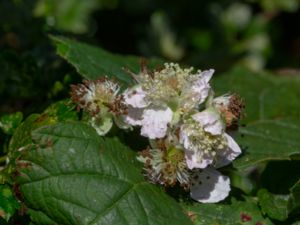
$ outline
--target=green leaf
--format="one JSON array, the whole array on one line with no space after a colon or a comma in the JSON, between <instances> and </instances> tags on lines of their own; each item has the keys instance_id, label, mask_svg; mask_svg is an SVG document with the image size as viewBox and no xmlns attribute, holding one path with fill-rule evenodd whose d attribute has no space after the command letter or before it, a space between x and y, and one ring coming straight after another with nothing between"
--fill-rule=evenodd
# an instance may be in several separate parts
<instances>
[{"instance_id":1,"label":"green leaf","mask_svg":"<svg viewBox=\"0 0 300 225\"><path fill-rule=\"evenodd\" d=\"M127 71L126 73L125 68L135 73L139 73L140 69L140 58L133 56L123 56L115 54L110 53L100 48L99 48L62 37L54 36L50 36L56 46L58 54L65 59L76 68L77 72L87 79L95 79L104 76L112 77L116 78L123 84L128 85L133 84L132 78ZM156 60L151 61L149 66L157 64L159 62Z\"/></svg>"},{"instance_id":2,"label":"green leaf","mask_svg":"<svg viewBox=\"0 0 300 225\"><path fill-rule=\"evenodd\" d=\"M288 206L288 200L289 196L287 195L274 195L266 190L267 189L260 189L257 195L259 200L259 203L261 207L263 212L267 214L270 218L275 219L281 221L283 221L287 219L289 214L287 206Z\"/></svg>"},{"instance_id":3,"label":"green leaf","mask_svg":"<svg viewBox=\"0 0 300 225\"><path fill-rule=\"evenodd\" d=\"M145 181L141 173L140 164L136 161L134 152L116 138L105 138L98 136L95 130L86 124L78 123L62 123L37 129L33 133L33 139L37 144L36 149L22 151L21 162L26 162L28 166L19 168L20 174L18 181L27 206L40 214L37 219L36 213L31 215L37 224L49 224L49 219L58 224L151 224L155 225L160 224L192 224L176 202L157 187ZM48 217L47 221L44 220L42 214Z\"/></svg>"},{"instance_id":4,"label":"green leaf","mask_svg":"<svg viewBox=\"0 0 300 225\"><path fill-rule=\"evenodd\" d=\"M21 151L27 147L25 146L32 144L31 132L35 129L40 127L65 121L74 121L78 120L77 112L74 110L75 106L68 100L64 100L52 104L41 114L33 114L26 118L24 122L19 125L16 129L10 141L9 146L9 154L8 152L9 163L4 170L0 171L0 183L11 180L11 175L15 168L15 161L19 156Z\"/></svg>"},{"instance_id":5,"label":"green leaf","mask_svg":"<svg viewBox=\"0 0 300 225\"><path fill-rule=\"evenodd\" d=\"M22 112L16 112L16 113L4 115L0 118L0 128L7 134L12 135L14 131L19 125L22 122L23 116Z\"/></svg>"},{"instance_id":6,"label":"green leaf","mask_svg":"<svg viewBox=\"0 0 300 225\"><path fill-rule=\"evenodd\" d=\"M217 77L214 81L214 87L218 94L233 92L237 93L244 99L246 106L245 112L246 116L241 123L246 123L246 127L240 128L240 135L237 140L244 150L244 156L234 161L234 166L240 169L245 169L261 162L272 160L282 160L289 159L296 154L300 154L300 145L299 141L300 137L300 107L299 103L300 93L300 79L297 77L281 77L265 73L254 73L242 67L238 67L226 74Z\"/></svg>"},{"instance_id":7,"label":"green leaf","mask_svg":"<svg viewBox=\"0 0 300 225\"><path fill-rule=\"evenodd\" d=\"M300 123L299 119L277 119L275 120L263 120L253 123L249 124L245 127L241 127L239 130L240 136L236 139L240 145L244 150L244 157L239 158L233 163L236 168L243 169L251 166L260 162L271 160L290 160L291 156L298 154L300 154Z\"/></svg>"},{"instance_id":8,"label":"green leaf","mask_svg":"<svg viewBox=\"0 0 300 225\"><path fill-rule=\"evenodd\" d=\"M4 218L7 222L10 218L19 208L20 207L18 202L15 198L10 188L6 185L4 185L0 184L0 217Z\"/></svg>"},{"instance_id":9,"label":"green leaf","mask_svg":"<svg viewBox=\"0 0 300 225\"><path fill-rule=\"evenodd\" d=\"M74 111L75 106L70 103L68 99L51 104L42 114L33 114L28 117L16 130L10 142L9 151L15 151L21 147L25 146L32 143L31 136L31 131L39 127L65 121L73 120L77 120L77 114L75 110Z\"/></svg>"},{"instance_id":10,"label":"green leaf","mask_svg":"<svg viewBox=\"0 0 300 225\"><path fill-rule=\"evenodd\" d=\"M263 212L267 214L270 218L275 219L281 221L283 221L287 219L290 213L295 212L299 214L300 204L300 179L290 190L290 194L288 195L276 195L269 192L268 190L264 189L259 190L258 194L257 194L260 206L261 206Z\"/></svg>"},{"instance_id":11,"label":"green leaf","mask_svg":"<svg viewBox=\"0 0 300 225\"><path fill-rule=\"evenodd\" d=\"M265 219L262 215L256 203L249 199L246 201L238 201L233 199L231 205L219 204L200 204L186 205L182 206L186 209L188 215L190 216L193 221L195 225L216 225L214 224L223 225L238 225L242 224L253 225L270 225L273 223L269 219Z\"/></svg>"},{"instance_id":12,"label":"green leaf","mask_svg":"<svg viewBox=\"0 0 300 225\"><path fill-rule=\"evenodd\" d=\"M291 117L300 118L300 107L299 103L300 93L300 77L282 77L263 72L255 73L243 67L237 67L227 73L214 77L213 82L214 89L217 95L228 93L237 93L243 98L246 105L245 113L245 117L242 122L248 123L252 123L264 120L277 119Z\"/></svg>"}]
</instances>

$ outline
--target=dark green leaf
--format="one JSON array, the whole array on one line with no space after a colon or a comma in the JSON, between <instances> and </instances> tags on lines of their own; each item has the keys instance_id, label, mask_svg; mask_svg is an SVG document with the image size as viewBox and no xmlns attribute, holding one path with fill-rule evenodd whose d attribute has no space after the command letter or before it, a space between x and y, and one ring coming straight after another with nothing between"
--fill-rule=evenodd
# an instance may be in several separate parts
<instances>
[{"instance_id":1,"label":"dark green leaf","mask_svg":"<svg viewBox=\"0 0 300 225\"><path fill-rule=\"evenodd\" d=\"M224 93L233 92L237 93L243 98L246 105L245 116L241 123L246 123L246 127L239 128L241 137L238 137L238 143L243 147L245 155L234 162L234 166L238 168L243 169L264 161L273 160L281 160L290 159L291 155L300 154L300 145L299 141L300 137L300 107L299 103L300 95L300 79L297 77L281 77L265 73L254 73L244 68L238 67L226 74L217 77L214 81L214 86L217 93Z\"/></svg>"},{"instance_id":2,"label":"dark green leaf","mask_svg":"<svg viewBox=\"0 0 300 225\"><path fill-rule=\"evenodd\" d=\"M237 201L233 199L231 205L213 204L201 204L185 205L183 206L186 210L188 214L194 222L195 225L217 225L215 224L222 225L238 225L242 224L253 225L268 225L272 224L270 220L263 218L259 209L256 203L249 199L246 201Z\"/></svg>"},{"instance_id":3,"label":"dark green leaf","mask_svg":"<svg viewBox=\"0 0 300 225\"><path fill-rule=\"evenodd\" d=\"M130 56L122 56L110 53L100 48L99 48L62 37L52 36L51 38L55 44L57 48L57 53L65 59L70 63L76 68L77 72L87 79L95 79L104 76L112 77L116 78L123 84L128 85L133 83L132 77L124 70L127 69L137 74L140 70L140 60L138 57ZM152 64L154 65L158 63L158 61L153 61Z\"/></svg>"},{"instance_id":4,"label":"dark green leaf","mask_svg":"<svg viewBox=\"0 0 300 225\"><path fill-rule=\"evenodd\" d=\"M8 155L10 163L6 167L4 170L0 171L0 183L3 183L5 181L10 180L10 174L14 171L15 165L15 161L19 156L21 150L25 149L27 145L32 144L31 132L35 129L43 126L65 121L73 121L78 119L76 111L74 109L74 105L68 100L64 101L60 101L55 103L51 105L41 114L33 114L29 116L26 120L17 127L10 141L9 146L9 153Z\"/></svg>"},{"instance_id":5,"label":"dark green leaf","mask_svg":"<svg viewBox=\"0 0 300 225\"><path fill-rule=\"evenodd\" d=\"M0 217L4 218L7 222L13 214L17 211L19 207L19 203L18 202L15 198L10 188L6 185L4 185L0 184Z\"/></svg>"},{"instance_id":6,"label":"dark green leaf","mask_svg":"<svg viewBox=\"0 0 300 225\"><path fill-rule=\"evenodd\" d=\"M237 139L238 142L244 150L244 156L234 161L234 166L241 169L251 166L260 162L271 160L289 160L291 156L296 154L300 154L300 121L297 119L275 119L273 120L262 120L249 124L245 127L241 127L239 130L240 135Z\"/></svg>"},{"instance_id":7,"label":"dark green leaf","mask_svg":"<svg viewBox=\"0 0 300 225\"><path fill-rule=\"evenodd\" d=\"M217 76L213 79L214 89L218 94L231 93L238 93L244 100L246 105L244 122L248 123L252 123L264 120L276 119L290 117L300 118L300 107L299 103L300 93L300 77L282 77L262 72L258 73L251 72L251 71L242 67L237 67L225 74Z\"/></svg>"},{"instance_id":8,"label":"dark green leaf","mask_svg":"<svg viewBox=\"0 0 300 225\"><path fill-rule=\"evenodd\" d=\"M162 224L192 224L184 214L178 204L157 187L145 181L141 173L141 168L135 159L135 154L116 138L105 138L99 137L93 128L81 123L61 123L51 126L40 128L33 132L33 137L38 146L34 149L22 151L23 155L19 161L28 166L19 168L20 174L18 181L26 203L29 208L36 212L31 215L38 224L52 224L48 221L53 221L58 224L151 224L155 225ZM47 220L43 219L47 215Z\"/></svg>"},{"instance_id":9,"label":"dark green leaf","mask_svg":"<svg viewBox=\"0 0 300 225\"><path fill-rule=\"evenodd\" d=\"M286 220L288 217L288 207L287 209L288 204L288 200L289 196L287 195L274 195L266 190L267 189L261 189L257 194L262 211L267 214L270 218L282 221Z\"/></svg>"}]
</instances>

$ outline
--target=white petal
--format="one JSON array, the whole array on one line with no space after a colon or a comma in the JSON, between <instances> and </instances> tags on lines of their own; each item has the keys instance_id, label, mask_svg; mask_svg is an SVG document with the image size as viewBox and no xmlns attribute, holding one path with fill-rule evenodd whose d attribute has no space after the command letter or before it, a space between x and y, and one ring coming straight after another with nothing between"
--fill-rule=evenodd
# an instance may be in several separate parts
<instances>
[{"instance_id":1,"label":"white petal","mask_svg":"<svg viewBox=\"0 0 300 225\"><path fill-rule=\"evenodd\" d=\"M128 109L128 113L124 117L125 122L133 126L142 125L142 119L143 111L145 110L138 108L134 108L129 106Z\"/></svg>"},{"instance_id":2,"label":"white petal","mask_svg":"<svg viewBox=\"0 0 300 225\"><path fill-rule=\"evenodd\" d=\"M191 88L191 92L198 98L198 104L200 104L205 101L205 100L207 97L210 90L209 80L210 80L214 72L214 70L210 69L212 70L207 70L200 73L199 75L199 79L194 82Z\"/></svg>"},{"instance_id":3,"label":"white petal","mask_svg":"<svg viewBox=\"0 0 300 225\"><path fill-rule=\"evenodd\" d=\"M200 168L202 169L207 167L209 165L213 163L214 157L213 157L210 155L203 153L203 151L196 151L198 152L188 151L186 149L185 153L185 157L187 165L189 169Z\"/></svg>"},{"instance_id":4,"label":"white petal","mask_svg":"<svg viewBox=\"0 0 300 225\"><path fill-rule=\"evenodd\" d=\"M193 115L192 118L196 121L200 123L203 127L205 131L210 133L214 135L219 135L223 133L224 128L224 124L220 116L217 112L210 110L206 110L201 112L200 112Z\"/></svg>"},{"instance_id":5,"label":"white petal","mask_svg":"<svg viewBox=\"0 0 300 225\"><path fill-rule=\"evenodd\" d=\"M211 69L207 70L203 71L202 70L201 75L206 83L208 83L210 80L212 76L215 71L214 69Z\"/></svg>"},{"instance_id":6,"label":"white petal","mask_svg":"<svg viewBox=\"0 0 300 225\"><path fill-rule=\"evenodd\" d=\"M147 106L148 104L145 99L146 95L146 92L143 91L141 86L136 86L136 87L129 89L127 89L124 93L124 99L127 104L135 108L143 108Z\"/></svg>"},{"instance_id":7,"label":"white petal","mask_svg":"<svg viewBox=\"0 0 300 225\"><path fill-rule=\"evenodd\" d=\"M197 171L192 175L190 193L191 197L195 200L199 202L206 203L215 203L220 201L226 198L228 195L230 191L230 180L227 176L223 176L221 173L214 169L210 167L206 168L207 169Z\"/></svg>"},{"instance_id":8,"label":"white petal","mask_svg":"<svg viewBox=\"0 0 300 225\"><path fill-rule=\"evenodd\" d=\"M229 146L225 149L217 152L215 166L217 168L225 166L231 163L237 156L241 154L241 150L239 146L234 140L231 136L225 133L224 135L227 140L227 145Z\"/></svg>"},{"instance_id":9,"label":"white petal","mask_svg":"<svg viewBox=\"0 0 300 225\"><path fill-rule=\"evenodd\" d=\"M180 128L179 136L179 140L182 145L183 143L183 145L185 149L189 149L190 143L190 135L185 128L185 125L182 125Z\"/></svg>"},{"instance_id":10,"label":"white petal","mask_svg":"<svg viewBox=\"0 0 300 225\"><path fill-rule=\"evenodd\" d=\"M164 137L166 134L167 129L167 125L171 122L173 114L172 110L169 108L165 108L167 109L146 109L144 110L142 124L141 135L147 137L151 139L160 138Z\"/></svg>"}]
</instances>

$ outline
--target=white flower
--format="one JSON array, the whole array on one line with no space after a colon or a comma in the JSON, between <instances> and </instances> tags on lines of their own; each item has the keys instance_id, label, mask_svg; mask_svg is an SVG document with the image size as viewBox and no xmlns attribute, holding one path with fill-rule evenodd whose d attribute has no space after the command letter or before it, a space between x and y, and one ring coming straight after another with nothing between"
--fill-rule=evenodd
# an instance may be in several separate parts
<instances>
[{"instance_id":1,"label":"white flower","mask_svg":"<svg viewBox=\"0 0 300 225\"><path fill-rule=\"evenodd\" d=\"M150 108L144 110L143 113L141 124L142 128L141 131L141 135L147 137L151 139L159 138L163 138L166 134L168 126L168 125L172 120L173 113L171 109L169 108L160 108L156 109L156 108L152 109Z\"/></svg>"},{"instance_id":2,"label":"white flower","mask_svg":"<svg viewBox=\"0 0 300 225\"><path fill-rule=\"evenodd\" d=\"M210 165L214 165L216 167L221 167L227 165L237 157L241 152L240 148L237 144L229 135L224 132L224 124L222 120L217 112L210 109L192 115L192 119L189 120L181 126L179 136L180 142L183 146L185 150L185 156L187 164L190 169L197 168L205 168Z\"/></svg>"},{"instance_id":3,"label":"white flower","mask_svg":"<svg viewBox=\"0 0 300 225\"><path fill-rule=\"evenodd\" d=\"M138 86L127 90L124 94L124 101L127 105L127 113L124 117L125 122L133 126L137 126L137 125L141 126L141 135L152 139L165 137L168 125L172 120L173 114L172 110L168 107L158 106L152 105L146 100L147 96L147 93L143 91L142 86Z\"/></svg>"},{"instance_id":4,"label":"white flower","mask_svg":"<svg viewBox=\"0 0 300 225\"><path fill-rule=\"evenodd\" d=\"M190 179L190 173L187 168L184 158L184 154L182 150L174 147L170 147L164 146L163 149L153 148L155 149L149 149L143 150L140 154L137 159L144 164L144 170L148 179L155 183L158 183L165 186L171 186L175 185L179 181L180 185L186 188L189 187ZM160 143L160 145L164 145L166 143Z\"/></svg>"},{"instance_id":5,"label":"white flower","mask_svg":"<svg viewBox=\"0 0 300 225\"><path fill-rule=\"evenodd\" d=\"M112 108L114 104L120 100L117 98L120 87L117 83L109 80L105 77L92 81L86 80L83 81L83 84L73 85L71 87L71 92L72 100L77 103L79 107L90 113L93 116L97 116L104 106L105 109L108 106Z\"/></svg>"},{"instance_id":6,"label":"white flower","mask_svg":"<svg viewBox=\"0 0 300 225\"><path fill-rule=\"evenodd\" d=\"M191 179L190 194L193 199L199 202L206 203L215 203L220 201L226 198L228 195L230 191L230 179L226 176L224 176L219 172L211 167L207 167L206 169L201 170L197 170L192 174Z\"/></svg>"},{"instance_id":7,"label":"white flower","mask_svg":"<svg viewBox=\"0 0 300 225\"><path fill-rule=\"evenodd\" d=\"M133 107L134 108L144 108L150 104L145 100L146 94L145 90L144 92L141 86L137 86L130 89L127 89L124 93L124 99L125 103Z\"/></svg>"},{"instance_id":8,"label":"white flower","mask_svg":"<svg viewBox=\"0 0 300 225\"><path fill-rule=\"evenodd\" d=\"M223 150L227 145L225 138L221 135L216 135L214 136L204 130L201 124L195 120L191 119L181 126L179 136L179 141L183 146L185 150L185 156L187 164L190 169L197 168L205 168L209 165L213 164L217 152Z\"/></svg>"}]
</instances>

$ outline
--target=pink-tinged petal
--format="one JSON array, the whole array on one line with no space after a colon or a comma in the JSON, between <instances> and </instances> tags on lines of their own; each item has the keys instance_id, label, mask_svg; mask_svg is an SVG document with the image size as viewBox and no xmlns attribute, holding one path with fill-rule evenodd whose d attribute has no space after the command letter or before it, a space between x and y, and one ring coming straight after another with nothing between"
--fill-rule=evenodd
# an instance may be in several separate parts
<instances>
[{"instance_id":1,"label":"pink-tinged petal","mask_svg":"<svg viewBox=\"0 0 300 225\"><path fill-rule=\"evenodd\" d=\"M142 121L143 109L138 108L134 108L129 106L128 108L128 112L124 117L125 122L130 125L135 126L140 125L138 126L142 125Z\"/></svg>"},{"instance_id":2,"label":"pink-tinged petal","mask_svg":"<svg viewBox=\"0 0 300 225\"><path fill-rule=\"evenodd\" d=\"M147 106L148 104L146 100L145 99L146 95L146 91L145 93L140 86L136 86L136 87L129 89L127 89L123 95L124 95L124 97L125 103L135 108L143 108Z\"/></svg>"},{"instance_id":3,"label":"pink-tinged petal","mask_svg":"<svg viewBox=\"0 0 300 225\"><path fill-rule=\"evenodd\" d=\"M216 112L208 109L208 110L203 111L195 114L192 116L193 119L198 122L202 125L204 130L207 132L211 133L213 135L219 135L223 133L224 128L224 124L219 114Z\"/></svg>"},{"instance_id":4,"label":"pink-tinged petal","mask_svg":"<svg viewBox=\"0 0 300 225\"><path fill-rule=\"evenodd\" d=\"M172 110L169 108L165 108L167 109L145 109L143 113L142 127L141 131L141 135L150 138L150 139L161 138L165 136L167 131L168 125L171 122L173 114Z\"/></svg>"},{"instance_id":5,"label":"pink-tinged petal","mask_svg":"<svg viewBox=\"0 0 300 225\"><path fill-rule=\"evenodd\" d=\"M210 155L206 154L202 151L192 152L194 151L187 151L186 149L185 153L185 157L187 165L189 169L200 168L202 169L207 167L209 165L213 163L213 159L215 159Z\"/></svg>"},{"instance_id":6,"label":"pink-tinged petal","mask_svg":"<svg viewBox=\"0 0 300 225\"><path fill-rule=\"evenodd\" d=\"M211 88L209 84L209 82L214 72L214 70L212 69L201 72L199 75L199 79L194 82L191 88L191 92L195 94L193 95L198 97L199 104L203 103L207 97Z\"/></svg>"},{"instance_id":7,"label":"pink-tinged petal","mask_svg":"<svg viewBox=\"0 0 300 225\"><path fill-rule=\"evenodd\" d=\"M223 176L221 173L214 169L210 167L207 168L203 170L200 170L196 171L192 176L191 181L190 194L193 199L199 202L206 203L215 203L221 201L227 197L230 191L230 180L227 176Z\"/></svg>"},{"instance_id":8,"label":"pink-tinged petal","mask_svg":"<svg viewBox=\"0 0 300 225\"><path fill-rule=\"evenodd\" d=\"M205 71L198 73L200 74L195 74L193 77L183 89L181 97L181 107L186 111L188 111L196 107L200 104L204 102L207 98L211 89L209 82L209 81L213 74L214 70L207 70Z\"/></svg>"},{"instance_id":9,"label":"pink-tinged petal","mask_svg":"<svg viewBox=\"0 0 300 225\"><path fill-rule=\"evenodd\" d=\"M208 83L213 75L213 73L216 71L214 69L211 69L207 70L203 71L202 70L201 75L206 83Z\"/></svg>"},{"instance_id":10,"label":"pink-tinged petal","mask_svg":"<svg viewBox=\"0 0 300 225\"><path fill-rule=\"evenodd\" d=\"M227 140L227 148L222 151L218 151L217 155L216 156L215 167L217 168L225 166L231 163L235 158L241 154L241 150L239 146L234 140L231 136L225 133L224 135Z\"/></svg>"}]
</instances>

